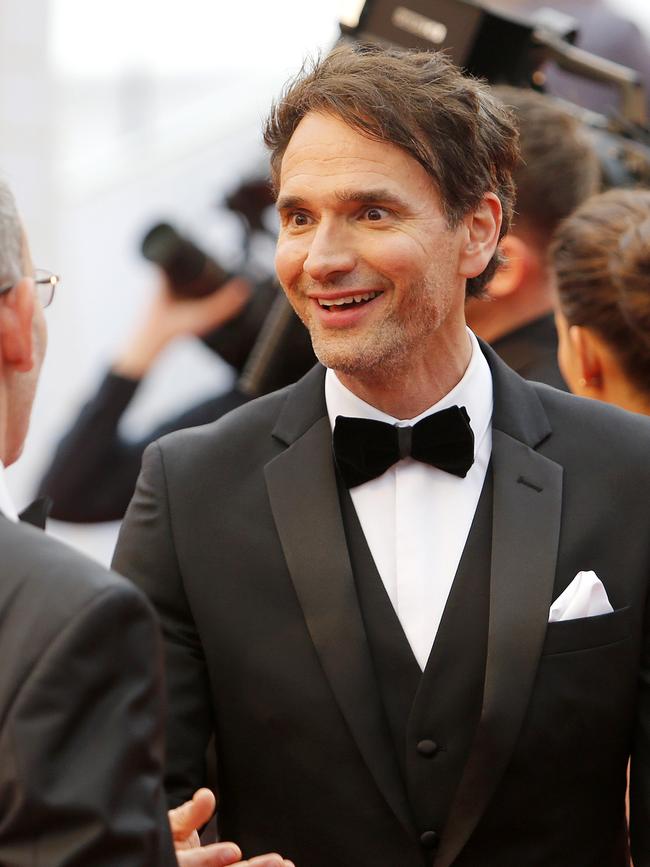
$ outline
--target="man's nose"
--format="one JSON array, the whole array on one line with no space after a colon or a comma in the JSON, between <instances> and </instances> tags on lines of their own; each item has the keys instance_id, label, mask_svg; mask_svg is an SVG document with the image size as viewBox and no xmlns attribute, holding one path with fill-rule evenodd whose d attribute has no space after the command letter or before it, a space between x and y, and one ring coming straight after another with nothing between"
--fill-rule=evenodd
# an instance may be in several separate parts
<instances>
[{"instance_id":1,"label":"man's nose","mask_svg":"<svg viewBox=\"0 0 650 867\"><path fill-rule=\"evenodd\" d=\"M354 269L357 260L357 256L348 234L344 228L335 228L330 225L321 224L313 235L308 252L303 264L303 270L314 280L321 283L329 282L338 275L348 273Z\"/></svg>"}]
</instances>

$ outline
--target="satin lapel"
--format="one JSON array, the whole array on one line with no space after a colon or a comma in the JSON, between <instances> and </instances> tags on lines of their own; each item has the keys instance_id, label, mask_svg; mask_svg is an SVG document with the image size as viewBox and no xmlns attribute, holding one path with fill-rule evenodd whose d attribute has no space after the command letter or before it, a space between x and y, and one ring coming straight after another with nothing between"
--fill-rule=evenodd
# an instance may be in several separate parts
<instances>
[{"instance_id":1,"label":"satin lapel","mask_svg":"<svg viewBox=\"0 0 650 867\"><path fill-rule=\"evenodd\" d=\"M414 833L397 767L394 761L392 744L382 726L383 712L354 583L341 514L331 449L331 428L325 415L318 420L266 466L265 471L271 507L285 557L310 634L333 692L360 751L382 794L408 832Z\"/></svg>"},{"instance_id":2,"label":"satin lapel","mask_svg":"<svg viewBox=\"0 0 650 867\"><path fill-rule=\"evenodd\" d=\"M562 467L500 430L494 429L492 455L494 491L489 630L484 695L480 721L465 769L449 815L438 856L435 861L436 867L447 867L453 863L480 819L509 761L526 711L545 635L554 582L560 527L562 487Z\"/></svg>"}]
</instances>

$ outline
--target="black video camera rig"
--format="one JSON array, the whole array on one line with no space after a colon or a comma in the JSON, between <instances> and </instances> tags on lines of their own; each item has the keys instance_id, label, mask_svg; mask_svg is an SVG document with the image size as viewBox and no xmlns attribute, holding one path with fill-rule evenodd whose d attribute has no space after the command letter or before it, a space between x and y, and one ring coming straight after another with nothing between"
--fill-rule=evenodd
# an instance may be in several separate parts
<instances>
[{"instance_id":1,"label":"black video camera rig","mask_svg":"<svg viewBox=\"0 0 650 867\"><path fill-rule=\"evenodd\" d=\"M646 97L639 74L633 70L580 49L574 45L579 26L575 19L554 10L545 8L529 16L498 11L476 0L366 0L355 19L341 24L342 38L362 43L380 43L424 50L443 50L457 65L476 77L483 78L490 83L543 89L543 65L551 60L565 71L588 80L614 85L619 94L619 111L607 117L563 100L563 106L581 120L590 134L601 162L604 187L643 185L650 186L650 131L646 123Z\"/></svg>"}]
</instances>

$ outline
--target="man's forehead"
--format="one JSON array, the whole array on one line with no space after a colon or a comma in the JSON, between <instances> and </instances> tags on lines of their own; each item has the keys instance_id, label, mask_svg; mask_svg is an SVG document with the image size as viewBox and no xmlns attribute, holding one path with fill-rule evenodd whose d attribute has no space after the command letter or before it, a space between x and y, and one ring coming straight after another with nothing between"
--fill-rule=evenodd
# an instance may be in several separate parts
<instances>
[{"instance_id":1,"label":"man's forehead","mask_svg":"<svg viewBox=\"0 0 650 867\"><path fill-rule=\"evenodd\" d=\"M299 145L305 137L309 137L313 134L320 135L351 135L355 137L362 135L361 131L343 117L335 112L313 110L306 113L297 124L289 140L289 147Z\"/></svg>"},{"instance_id":2,"label":"man's forehead","mask_svg":"<svg viewBox=\"0 0 650 867\"><path fill-rule=\"evenodd\" d=\"M279 171L277 208L281 211L302 206L300 199L309 200L326 195L333 203L358 202L393 204L404 206L408 200L433 194L436 204L440 202L438 190L433 179L422 165L408 152L394 143L375 139L365 135L338 116L311 112L305 116L297 127L285 151Z\"/></svg>"},{"instance_id":3,"label":"man's forehead","mask_svg":"<svg viewBox=\"0 0 650 867\"><path fill-rule=\"evenodd\" d=\"M371 187L396 188L410 175L415 175L419 180L426 181L427 173L416 159L406 151L391 142L375 139L356 129L340 117L330 114L310 112L301 120L289 142L281 163L279 175L279 190L300 180L323 179L336 176L344 186L357 187L359 178L363 177L363 186Z\"/></svg>"},{"instance_id":4,"label":"man's forehead","mask_svg":"<svg viewBox=\"0 0 650 867\"><path fill-rule=\"evenodd\" d=\"M390 156L408 158L408 153L391 142L376 138L359 129L338 115L318 112L309 112L300 121L289 141L282 160L282 165L285 166L298 156L307 159L311 156L318 159L334 160L339 158L352 157L364 158L370 161L375 160L379 163L385 162Z\"/></svg>"}]
</instances>

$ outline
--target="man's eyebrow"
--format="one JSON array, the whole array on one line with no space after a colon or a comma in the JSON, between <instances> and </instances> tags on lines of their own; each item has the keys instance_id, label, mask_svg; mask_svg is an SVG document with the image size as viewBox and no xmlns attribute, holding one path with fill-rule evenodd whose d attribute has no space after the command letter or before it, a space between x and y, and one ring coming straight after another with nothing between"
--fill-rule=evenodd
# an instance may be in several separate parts
<instances>
[{"instance_id":1,"label":"man's eyebrow","mask_svg":"<svg viewBox=\"0 0 650 867\"><path fill-rule=\"evenodd\" d=\"M306 201L302 198L298 196L279 196L276 202L276 209L279 211L285 211L303 207L306 205Z\"/></svg>"},{"instance_id":2,"label":"man's eyebrow","mask_svg":"<svg viewBox=\"0 0 650 867\"><path fill-rule=\"evenodd\" d=\"M404 200L393 192L383 188L375 189L355 189L343 190L335 193L335 197L340 203L362 204L384 204L404 208L406 207ZM276 203L276 207L279 212L300 208L308 207L307 200L299 196L280 196Z\"/></svg>"},{"instance_id":3,"label":"man's eyebrow","mask_svg":"<svg viewBox=\"0 0 650 867\"><path fill-rule=\"evenodd\" d=\"M405 203L403 199L394 193L384 188L377 188L375 189L343 190L335 194L337 199L342 203L365 204L379 204L379 203L401 207L405 207Z\"/></svg>"}]
</instances>

